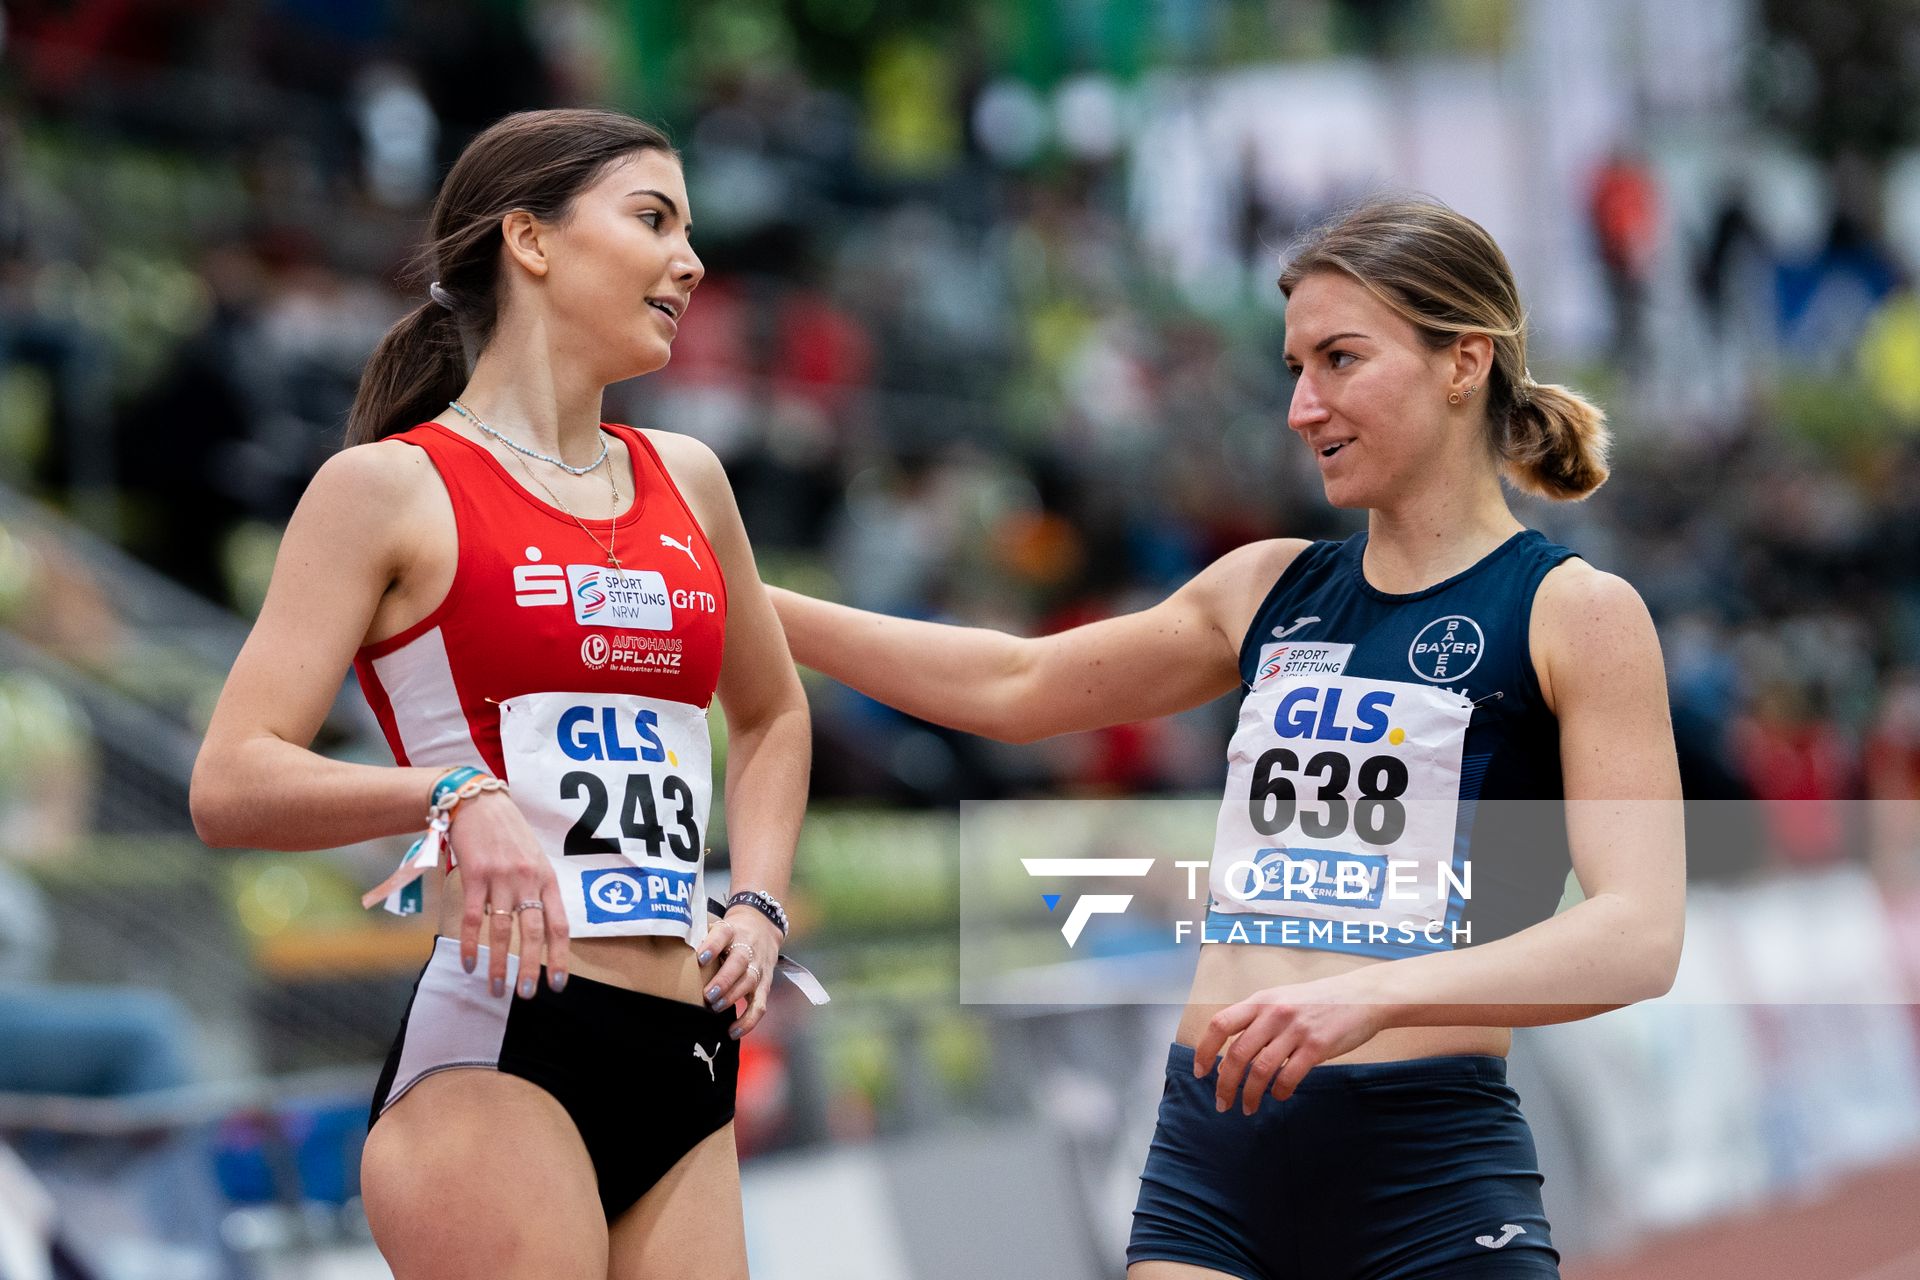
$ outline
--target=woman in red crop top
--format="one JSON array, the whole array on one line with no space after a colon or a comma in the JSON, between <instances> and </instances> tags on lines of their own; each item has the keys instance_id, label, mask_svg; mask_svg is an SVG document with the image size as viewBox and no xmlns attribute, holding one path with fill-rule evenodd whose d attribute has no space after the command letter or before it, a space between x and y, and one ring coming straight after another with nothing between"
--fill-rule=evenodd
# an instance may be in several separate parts
<instances>
[{"instance_id":1,"label":"woman in red crop top","mask_svg":"<svg viewBox=\"0 0 1920 1280\"><path fill-rule=\"evenodd\" d=\"M265 606L221 696L195 771L191 808L209 844L308 850L420 830L431 805L432 831L391 882L390 906L409 904L409 877L447 857L436 940L376 1092L361 1178L373 1234L398 1277L745 1277L747 1268L732 1120L738 1042L763 1016L785 929L784 895L805 800L810 736L806 705L720 464L693 439L601 422L604 386L663 367L701 275L679 157L659 130L617 113L568 109L512 115L476 137L449 173L431 213L428 299L393 327L367 365L343 450L320 469L288 527ZM349 663L387 735L395 768L332 762L308 748ZM735 893L718 921L709 918L703 870L711 780L706 709L717 692L728 719L727 812Z\"/></svg>"}]
</instances>

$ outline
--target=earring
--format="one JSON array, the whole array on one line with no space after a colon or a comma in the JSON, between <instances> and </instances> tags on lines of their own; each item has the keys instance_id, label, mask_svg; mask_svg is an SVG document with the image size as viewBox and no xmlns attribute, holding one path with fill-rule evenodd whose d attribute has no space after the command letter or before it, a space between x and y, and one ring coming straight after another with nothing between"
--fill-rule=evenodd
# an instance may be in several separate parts
<instances>
[{"instance_id":1,"label":"earring","mask_svg":"<svg viewBox=\"0 0 1920 1280\"><path fill-rule=\"evenodd\" d=\"M1452 391L1448 397L1448 402L1453 405L1459 405L1463 398L1459 391Z\"/></svg>"}]
</instances>

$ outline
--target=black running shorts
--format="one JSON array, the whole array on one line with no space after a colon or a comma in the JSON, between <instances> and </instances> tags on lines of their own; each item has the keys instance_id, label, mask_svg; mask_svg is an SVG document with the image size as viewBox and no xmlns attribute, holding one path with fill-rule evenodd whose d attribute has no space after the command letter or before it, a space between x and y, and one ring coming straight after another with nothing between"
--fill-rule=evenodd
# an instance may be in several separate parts
<instances>
[{"instance_id":1,"label":"black running shorts","mask_svg":"<svg viewBox=\"0 0 1920 1280\"><path fill-rule=\"evenodd\" d=\"M493 1069L528 1080L549 1092L567 1110L583 1140L598 1178L599 1193L609 1223L631 1206L697 1144L733 1120L739 1046L729 1035L733 1014L573 976L558 994L548 988L543 974L532 999L516 997L518 957L508 958L507 995L492 997L485 947L473 974L463 971L457 940L440 936L422 973L375 1090L370 1126L421 1078L458 1067Z\"/></svg>"}]
</instances>

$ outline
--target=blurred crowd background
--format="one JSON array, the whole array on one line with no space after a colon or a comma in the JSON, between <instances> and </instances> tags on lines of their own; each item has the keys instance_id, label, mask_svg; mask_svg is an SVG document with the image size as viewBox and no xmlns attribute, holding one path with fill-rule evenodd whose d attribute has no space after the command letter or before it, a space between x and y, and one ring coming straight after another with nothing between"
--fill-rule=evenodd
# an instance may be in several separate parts
<instances>
[{"instance_id":1,"label":"blurred crowd background","mask_svg":"<svg viewBox=\"0 0 1920 1280\"><path fill-rule=\"evenodd\" d=\"M1630 1057L1650 1087L1754 1055L1792 1074L1774 1013L1703 1040L1698 1023L1640 1010L1522 1039L1516 1058L1550 1160L1549 1205L1572 1266L1911 1154L1920 1142L1920 1077L1904 1008L1920 968L1920 832L1872 816L1920 795L1920 70L1920 15L1900 0L9 0L0 6L0 1018L0 1190L18 1184L15 1235L0 1210L0 1277L36 1276L6 1242L52 1235L54 1264L104 1276L380 1273L356 1224L353 1171L369 1082L426 949L417 924L364 918L354 900L394 849L293 856L209 853L192 839L184 786L199 732L267 580L278 535L311 473L338 444L360 366L385 328L425 295L411 260L438 177L471 134L510 110L612 104L666 124L684 155L706 277L666 371L610 390L608 418L698 435L725 460L767 579L878 610L1042 633L1146 605L1247 539L1345 536L1358 522L1324 504L1310 459L1287 429L1279 259L1290 237L1345 201L1384 186L1435 194L1485 224L1507 249L1532 310L1532 372L1603 402L1617 435L1613 481L1576 507L1518 501L1522 518L1637 585L1661 626L1688 796L1755 816L1740 838L1697 841L1690 872L1703 897L1795 886L1839 895L1829 923L1872 951L1819 1034L1857 1063L1879 1110L1840 1126L1832 1074L1805 1081L1788 1113L1723 1108L1714 1165L1651 1132L1609 1145L1585 1074ZM757 1276L938 1277L1018 1256L997 1274L1115 1276L1172 1010L984 1013L954 1000L955 803L1014 796L1194 796L1217 786L1232 705L1017 749L964 738L814 682L816 806L798 865L796 949L818 959L836 1004L774 1017L743 1065L742 1125ZM321 748L374 761L384 749L349 677ZM950 1222L955 1186L1009 1225L989 1241ZM822 1220L840 1222L836 1263L806 1255Z\"/></svg>"}]
</instances>

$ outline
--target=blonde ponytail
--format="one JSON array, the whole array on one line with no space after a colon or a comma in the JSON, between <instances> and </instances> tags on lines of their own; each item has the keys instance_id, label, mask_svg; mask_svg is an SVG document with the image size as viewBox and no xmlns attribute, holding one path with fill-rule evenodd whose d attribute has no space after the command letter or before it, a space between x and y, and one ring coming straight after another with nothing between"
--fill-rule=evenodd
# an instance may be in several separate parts
<instances>
[{"instance_id":1,"label":"blonde ponytail","mask_svg":"<svg viewBox=\"0 0 1920 1280\"><path fill-rule=\"evenodd\" d=\"M1593 493L1609 476L1607 457L1611 438L1604 411L1567 387L1527 382L1515 389L1497 445L1507 477L1518 489L1552 500L1579 500Z\"/></svg>"}]
</instances>

